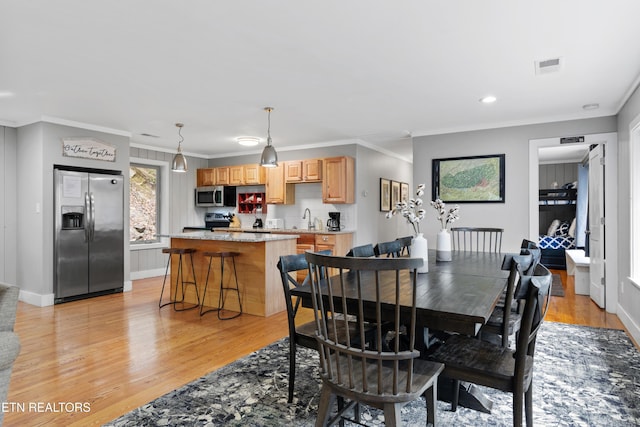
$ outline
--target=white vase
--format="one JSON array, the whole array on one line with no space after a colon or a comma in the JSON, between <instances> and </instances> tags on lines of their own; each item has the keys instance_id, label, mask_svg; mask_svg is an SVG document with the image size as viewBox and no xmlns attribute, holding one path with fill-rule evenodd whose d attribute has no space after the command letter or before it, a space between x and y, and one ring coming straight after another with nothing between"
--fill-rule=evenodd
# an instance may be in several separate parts
<instances>
[{"instance_id":1,"label":"white vase","mask_svg":"<svg viewBox=\"0 0 640 427\"><path fill-rule=\"evenodd\" d=\"M412 240L411 249L411 258L422 258L424 262L423 266L417 269L418 273L428 273L428 247L427 240L422 233L418 233Z\"/></svg>"},{"instance_id":2,"label":"white vase","mask_svg":"<svg viewBox=\"0 0 640 427\"><path fill-rule=\"evenodd\" d=\"M451 246L452 248L451 235L447 229L443 229L438 232L437 236L436 249L436 261L451 261L452 257Z\"/></svg>"}]
</instances>

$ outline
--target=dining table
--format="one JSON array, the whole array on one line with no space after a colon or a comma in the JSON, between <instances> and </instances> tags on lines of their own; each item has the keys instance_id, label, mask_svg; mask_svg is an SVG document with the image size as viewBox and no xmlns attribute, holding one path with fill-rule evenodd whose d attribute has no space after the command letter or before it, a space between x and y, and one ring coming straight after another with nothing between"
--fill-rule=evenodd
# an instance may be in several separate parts
<instances>
[{"instance_id":1,"label":"dining table","mask_svg":"<svg viewBox=\"0 0 640 427\"><path fill-rule=\"evenodd\" d=\"M429 250L428 257L429 271L425 273L417 273L416 306L417 324L423 328L422 333L416 333L416 347L423 354L429 352L430 336L438 336L429 332L456 333L476 336L493 312L506 287L509 271L501 269L505 253L466 252L453 251L451 261L437 261L435 250ZM484 412L491 412L492 403L476 386L466 383L461 383L459 393L460 405ZM394 321L393 304L394 291L384 292L385 284L395 286L395 272L383 271L379 277L383 304L387 297L389 305L385 311L384 304L381 313L390 321ZM357 314L357 287L354 273L344 272L343 276L348 314ZM375 318L373 314L369 319L366 313L375 310L375 280L361 281L365 321ZM292 289L291 294L300 298L302 306L313 308L310 284ZM440 381L438 394L440 399L450 399L452 391L450 382ZM411 287L411 273L403 270L401 286ZM407 299L401 302L406 316L411 308L410 292L406 292Z\"/></svg>"},{"instance_id":2,"label":"dining table","mask_svg":"<svg viewBox=\"0 0 640 427\"><path fill-rule=\"evenodd\" d=\"M504 254L476 252L454 252L451 261L436 261L435 250L430 250L428 258L429 272L417 274L416 313L419 325L432 330L452 332L475 336L490 317L504 291L509 271L501 269ZM354 312L348 314L356 314L357 290L355 275L349 272L344 272L345 293L348 302L347 307L354 307ZM367 308L373 309L375 298L375 281L362 281L363 300L365 304L365 321ZM395 283L394 272L382 272L380 276L383 302L387 294L389 307L393 306L393 292L384 293L385 283L393 287ZM304 307L312 307L311 290L309 284L291 290L292 295L299 297ZM411 287L410 273L405 270L401 286ZM408 296L404 307L408 313L411 306L411 302ZM389 320L393 320L393 310L388 310Z\"/></svg>"}]
</instances>

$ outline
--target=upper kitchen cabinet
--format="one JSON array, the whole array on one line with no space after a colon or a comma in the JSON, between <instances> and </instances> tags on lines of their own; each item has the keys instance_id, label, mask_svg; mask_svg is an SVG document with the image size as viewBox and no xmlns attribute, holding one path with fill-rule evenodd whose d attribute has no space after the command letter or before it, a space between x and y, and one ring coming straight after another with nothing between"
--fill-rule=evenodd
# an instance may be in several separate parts
<instances>
[{"instance_id":1,"label":"upper kitchen cabinet","mask_svg":"<svg viewBox=\"0 0 640 427\"><path fill-rule=\"evenodd\" d=\"M229 169L229 185L235 186L244 185L244 166L239 166L231 166L227 169Z\"/></svg>"},{"instance_id":2,"label":"upper kitchen cabinet","mask_svg":"<svg viewBox=\"0 0 640 427\"><path fill-rule=\"evenodd\" d=\"M341 157L323 158L323 172L322 188L323 202L336 204L345 203L355 203L355 163L353 157L343 156Z\"/></svg>"},{"instance_id":3,"label":"upper kitchen cabinet","mask_svg":"<svg viewBox=\"0 0 640 427\"><path fill-rule=\"evenodd\" d=\"M251 164L247 165L244 165L244 185L260 185L266 183L266 176L265 169L269 169L260 166L259 164Z\"/></svg>"},{"instance_id":4,"label":"upper kitchen cabinet","mask_svg":"<svg viewBox=\"0 0 640 427\"><path fill-rule=\"evenodd\" d=\"M216 179L215 180L215 185L230 185L230 168L228 167L216 167L215 170Z\"/></svg>"},{"instance_id":5,"label":"upper kitchen cabinet","mask_svg":"<svg viewBox=\"0 0 640 427\"><path fill-rule=\"evenodd\" d=\"M323 162L322 159L309 159L303 160L289 161L285 162L285 182L290 183L313 182L317 182L322 180L322 166Z\"/></svg>"},{"instance_id":6,"label":"upper kitchen cabinet","mask_svg":"<svg viewBox=\"0 0 640 427\"><path fill-rule=\"evenodd\" d=\"M199 187L207 186L211 186L215 185L215 168L202 168L197 170L197 182L196 186Z\"/></svg>"},{"instance_id":7,"label":"upper kitchen cabinet","mask_svg":"<svg viewBox=\"0 0 640 427\"><path fill-rule=\"evenodd\" d=\"M285 181L285 167L283 163L280 163L277 167L265 168L267 174L265 187L266 191L266 203L271 204L295 204L295 190L293 184L287 184Z\"/></svg>"}]
</instances>

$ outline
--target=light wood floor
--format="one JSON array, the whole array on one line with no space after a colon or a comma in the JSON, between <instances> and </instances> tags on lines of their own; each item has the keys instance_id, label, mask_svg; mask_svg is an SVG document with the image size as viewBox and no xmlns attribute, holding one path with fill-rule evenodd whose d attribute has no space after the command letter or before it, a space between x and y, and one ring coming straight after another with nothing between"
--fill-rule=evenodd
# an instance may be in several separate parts
<instances>
[{"instance_id":1,"label":"light wood floor","mask_svg":"<svg viewBox=\"0 0 640 427\"><path fill-rule=\"evenodd\" d=\"M14 410L5 413L5 426L75 426L100 425L228 363L287 335L286 315L282 313L266 318L244 315L232 320L220 321L213 312L201 318L197 311L175 312L169 307L158 310L157 302L162 278L135 280L132 292L106 296L42 308L19 303L15 329L20 337L22 349L13 369L8 399L14 405L24 404L26 411ZM546 320L600 327L623 329L622 325L615 315L606 314L586 297L573 294L573 277L567 278L563 270L566 297L554 299ZM68 411L78 403L83 411ZM39 403L44 406L28 407Z\"/></svg>"}]
</instances>

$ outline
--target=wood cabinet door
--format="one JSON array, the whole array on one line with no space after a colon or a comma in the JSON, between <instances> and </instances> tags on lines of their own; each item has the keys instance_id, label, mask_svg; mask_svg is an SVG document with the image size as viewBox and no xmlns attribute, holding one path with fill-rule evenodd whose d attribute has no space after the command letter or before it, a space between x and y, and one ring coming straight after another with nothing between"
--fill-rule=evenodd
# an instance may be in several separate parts
<instances>
[{"instance_id":1,"label":"wood cabinet door","mask_svg":"<svg viewBox=\"0 0 640 427\"><path fill-rule=\"evenodd\" d=\"M272 204L284 204L284 198L285 194L284 185L284 166L281 164L276 167L267 168L267 181L265 186L266 192L266 202Z\"/></svg>"},{"instance_id":2,"label":"wood cabinet door","mask_svg":"<svg viewBox=\"0 0 640 427\"><path fill-rule=\"evenodd\" d=\"M302 169L302 177L303 181L320 181L322 178L322 159L310 159L303 161Z\"/></svg>"},{"instance_id":3,"label":"wood cabinet door","mask_svg":"<svg viewBox=\"0 0 640 427\"><path fill-rule=\"evenodd\" d=\"M285 168L285 182L302 182L303 178L302 161L288 161L284 162Z\"/></svg>"},{"instance_id":4,"label":"wood cabinet door","mask_svg":"<svg viewBox=\"0 0 640 427\"><path fill-rule=\"evenodd\" d=\"M229 185L244 185L244 167L242 166L230 166L229 169Z\"/></svg>"},{"instance_id":5,"label":"wood cabinet door","mask_svg":"<svg viewBox=\"0 0 640 427\"><path fill-rule=\"evenodd\" d=\"M196 186L198 187L207 186L211 186L215 185L215 168L202 168L197 170L197 182Z\"/></svg>"},{"instance_id":6,"label":"wood cabinet door","mask_svg":"<svg viewBox=\"0 0 640 427\"><path fill-rule=\"evenodd\" d=\"M229 171L229 167L218 167L216 168L215 169L215 185L229 185L230 183Z\"/></svg>"},{"instance_id":7,"label":"wood cabinet door","mask_svg":"<svg viewBox=\"0 0 640 427\"><path fill-rule=\"evenodd\" d=\"M251 164L249 165L244 165L244 181L245 185L256 185L265 184L266 181L265 176L266 176L265 171L266 168L262 167L258 164Z\"/></svg>"},{"instance_id":8,"label":"wood cabinet door","mask_svg":"<svg viewBox=\"0 0 640 427\"><path fill-rule=\"evenodd\" d=\"M323 162L323 181L322 190L324 203L354 203L355 199L355 178L354 161L352 157L342 156L344 157L325 158Z\"/></svg>"}]
</instances>

